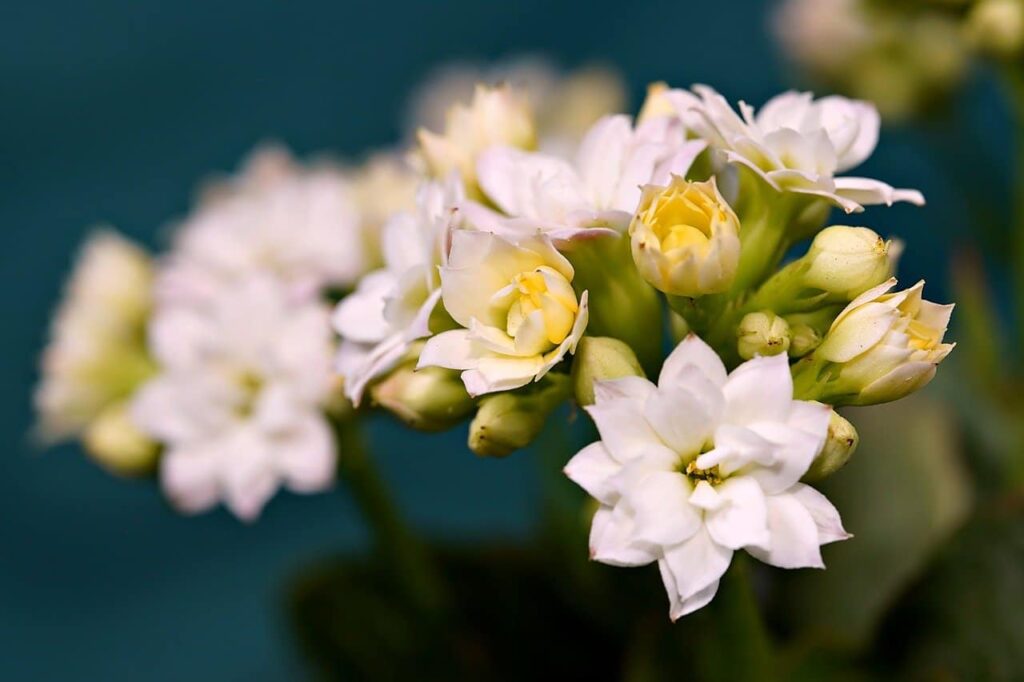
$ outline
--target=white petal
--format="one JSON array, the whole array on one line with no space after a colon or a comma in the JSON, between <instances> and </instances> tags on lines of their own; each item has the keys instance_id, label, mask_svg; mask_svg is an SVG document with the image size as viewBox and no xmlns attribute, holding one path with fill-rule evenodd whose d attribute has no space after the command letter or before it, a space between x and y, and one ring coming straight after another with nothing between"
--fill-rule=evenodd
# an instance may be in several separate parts
<instances>
[{"instance_id":1,"label":"white petal","mask_svg":"<svg viewBox=\"0 0 1024 682\"><path fill-rule=\"evenodd\" d=\"M243 426L219 444L220 473L225 505L242 521L253 521L258 517L263 507L276 491L280 482L276 470L274 443L251 428Z\"/></svg>"},{"instance_id":2,"label":"white petal","mask_svg":"<svg viewBox=\"0 0 1024 682\"><path fill-rule=\"evenodd\" d=\"M355 341L367 343L379 342L391 331L390 326L384 316L386 297L394 291L396 284L395 276L385 270L379 270L365 276L360 282L357 290L340 301L334 311L332 318L333 327L342 337Z\"/></svg>"},{"instance_id":3,"label":"white petal","mask_svg":"<svg viewBox=\"0 0 1024 682\"><path fill-rule=\"evenodd\" d=\"M730 564L733 551L714 542L706 528L702 527L693 536L683 543L665 551L664 560L675 581L677 593L682 601L692 598L719 580Z\"/></svg>"},{"instance_id":4,"label":"white petal","mask_svg":"<svg viewBox=\"0 0 1024 682\"><path fill-rule=\"evenodd\" d=\"M470 336L469 329L458 329L444 332L428 339L421 352L417 365L417 369L430 366L435 366L461 370L471 369L476 366L480 358L480 353Z\"/></svg>"},{"instance_id":5,"label":"white petal","mask_svg":"<svg viewBox=\"0 0 1024 682\"><path fill-rule=\"evenodd\" d=\"M817 490L807 485L798 483L791 488L788 492L805 507L813 519L818 530L818 542L823 545L829 543L848 539L852 536L844 529L838 512L828 499Z\"/></svg>"},{"instance_id":6,"label":"white petal","mask_svg":"<svg viewBox=\"0 0 1024 682\"><path fill-rule=\"evenodd\" d=\"M621 504L613 508L606 506L600 507L594 516L590 536L590 553L593 560L616 566L639 566L648 564L657 559L657 549L653 546L636 543L633 536L634 523Z\"/></svg>"},{"instance_id":7,"label":"white petal","mask_svg":"<svg viewBox=\"0 0 1024 682\"><path fill-rule=\"evenodd\" d=\"M769 539L765 499L761 489L757 482L751 478L743 476L733 476L717 486L717 492L725 503L716 510L708 512L706 516L707 530L716 543L735 550L748 546L765 546Z\"/></svg>"},{"instance_id":8,"label":"white petal","mask_svg":"<svg viewBox=\"0 0 1024 682\"><path fill-rule=\"evenodd\" d=\"M580 181L572 167L563 160L537 153L531 153L509 147L492 147L481 154L477 162L478 180L482 189L495 204L510 216L538 219L559 219L567 210L585 205Z\"/></svg>"},{"instance_id":9,"label":"white petal","mask_svg":"<svg viewBox=\"0 0 1024 682\"><path fill-rule=\"evenodd\" d=\"M667 445L681 455L697 455L713 433L716 415L710 414L705 403L696 399L690 391L683 388L660 388L649 396L644 406L644 416L647 422Z\"/></svg>"},{"instance_id":10,"label":"white petal","mask_svg":"<svg viewBox=\"0 0 1024 682\"><path fill-rule=\"evenodd\" d=\"M727 376L725 367L720 358L715 351L695 334L690 334L678 345L666 359L662 367L658 382L659 386L680 385L679 373L682 369L691 366L698 368L710 382L720 387L725 384Z\"/></svg>"},{"instance_id":11,"label":"white petal","mask_svg":"<svg viewBox=\"0 0 1024 682\"><path fill-rule=\"evenodd\" d=\"M601 441L589 444L569 460L563 471L569 478L602 504L611 505L617 501L618 495L609 480L621 470L622 466L612 458Z\"/></svg>"},{"instance_id":12,"label":"white petal","mask_svg":"<svg viewBox=\"0 0 1024 682\"><path fill-rule=\"evenodd\" d=\"M210 508L218 502L220 488L217 473L217 460L215 454L201 446L193 446L184 447L171 447L162 457L160 467L160 482L162 490L176 509L186 513L197 513Z\"/></svg>"},{"instance_id":13,"label":"white petal","mask_svg":"<svg viewBox=\"0 0 1024 682\"><path fill-rule=\"evenodd\" d=\"M274 455L278 468L288 488L296 492L312 492L324 490L330 487L334 479L337 454L331 430L326 421L319 413L312 412L299 419L294 425L286 439L282 439L276 447Z\"/></svg>"},{"instance_id":14,"label":"white petal","mask_svg":"<svg viewBox=\"0 0 1024 682\"><path fill-rule=\"evenodd\" d=\"M824 567L821 557L818 528L808 509L792 494L785 493L766 497L770 538L767 548L753 546L745 548L750 554L766 563L783 568Z\"/></svg>"},{"instance_id":15,"label":"white petal","mask_svg":"<svg viewBox=\"0 0 1024 682\"><path fill-rule=\"evenodd\" d=\"M535 379L542 368L542 361L540 357L524 358L500 357L482 357L473 368L463 372L462 379L468 394L473 397L489 393L514 389L526 385Z\"/></svg>"},{"instance_id":16,"label":"white petal","mask_svg":"<svg viewBox=\"0 0 1024 682\"><path fill-rule=\"evenodd\" d=\"M840 196L863 205L885 204L889 206L897 202L906 202L919 206L925 205L925 199L919 191L911 189L898 189L881 181L867 178L845 176L836 178L835 183L836 193Z\"/></svg>"},{"instance_id":17,"label":"white petal","mask_svg":"<svg viewBox=\"0 0 1024 682\"><path fill-rule=\"evenodd\" d=\"M793 384L787 357L783 354L769 357L758 357L744 363L732 372L723 388L726 403L723 421L730 424L743 425L759 421L782 421L787 417L793 394Z\"/></svg>"},{"instance_id":18,"label":"white petal","mask_svg":"<svg viewBox=\"0 0 1024 682\"><path fill-rule=\"evenodd\" d=\"M597 402L586 409L596 425L602 440L612 457L624 463L642 454L650 444L664 447L662 441L644 417L643 413L646 397L656 389L652 383L640 378L630 378L630 381L617 380L597 383L595 393ZM621 390L624 394L616 395L616 390Z\"/></svg>"},{"instance_id":19,"label":"white petal","mask_svg":"<svg viewBox=\"0 0 1024 682\"><path fill-rule=\"evenodd\" d=\"M700 511L691 506L688 499L692 488L687 478L679 472L656 471L647 475L631 490L627 492L626 498L635 511L634 522L634 537L639 541L659 545L673 545L687 540L700 528L702 520Z\"/></svg>"},{"instance_id":20,"label":"white petal","mask_svg":"<svg viewBox=\"0 0 1024 682\"><path fill-rule=\"evenodd\" d=\"M591 198L597 206L611 207L616 193L620 177L633 136L632 126L628 116L622 115L604 116L592 126L581 142L577 162L580 176L590 193ZM635 184L639 187L646 180L641 180ZM626 210L633 210L634 206Z\"/></svg>"}]
</instances>

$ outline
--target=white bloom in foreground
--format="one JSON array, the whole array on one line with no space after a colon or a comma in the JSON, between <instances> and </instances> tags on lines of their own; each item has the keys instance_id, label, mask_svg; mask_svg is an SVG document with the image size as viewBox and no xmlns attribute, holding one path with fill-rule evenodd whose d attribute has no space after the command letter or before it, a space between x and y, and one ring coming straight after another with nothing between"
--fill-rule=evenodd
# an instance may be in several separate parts
<instances>
[{"instance_id":1,"label":"white bloom in foreground","mask_svg":"<svg viewBox=\"0 0 1024 682\"><path fill-rule=\"evenodd\" d=\"M51 326L51 341L44 351L41 363L41 379L35 394L35 405L39 415L39 433L45 439L66 438L79 433L108 406L127 397L153 369L146 352L144 331L151 304L153 272L149 257L143 250L112 231L102 231L89 238L79 257Z\"/></svg>"},{"instance_id":2,"label":"white bloom in foreground","mask_svg":"<svg viewBox=\"0 0 1024 682\"><path fill-rule=\"evenodd\" d=\"M733 110L723 96L708 86L694 86L697 96L680 89L660 94L675 105L678 114L690 128L714 147L724 152L727 161L745 166L761 177L775 190L823 197L849 213L862 210L864 204L892 204L901 200L922 206L924 198L917 190L897 189L881 181L860 177L834 177L860 164L870 156L878 141L880 118L875 106L867 102L832 96L816 100L811 93L787 92L770 99L758 112L744 102L739 103L742 117Z\"/></svg>"},{"instance_id":3,"label":"white bloom in foreground","mask_svg":"<svg viewBox=\"0 0 1024 682\"><path fill-rule=\"evenodd\" d=\"M329 424L320 410L331 388L331 337L328 310L318 302L294 303L283 285L268 277L251 277L201 306L172 306L156 312L150 327L151 346L163 372L142 387L133 403L133 417L146 433L165 444L160 473L161 485L174 506L189 514L207 509L221 500L241 519L253 520L282 483L298 493L324 489L332 483L336 454Z\"/></svg>"},{"instance_id":4,"label":"white bloom in foreground","mask_svg":"<svg viewBox=\"0 0 1024 682\"><path fill-rule=\"evenodd\" d=\"M457 207L463 200L462 184L454 173L446 183L425 182L418 191L416 212L399 213L388 221L382 231L382 248L385 267L370 273L361 280L357 289L338 304L333 317L333 326L342 338L337 360L337 370L345 380L345 394L357 406L369 382L392 369L407 351L413 341L430 335L429 320L441 294L437 267L443 263L444 249L443 239L452 223L458 217Z\"/></svg>"},{"instance_id":5,"label":"white bloom in foreground","mask_svg":"<svg viewBox=\"0 0 1024 682\"><path fill-rule=\"evenodd\" d=\"M648 184L666 185L673 174L684 176L695 158L706 146L703 141L686 141L681 125L665 116L633 127L627 115L602 117L589 131L580 145L574 164L553 156L506 147L493 147L481 155L477 168L480 185L484 192L512 221L488 223L488 228L507 234L525 236L542 231L556 241L611 231L621 234L627 228L641 198L641 187Z\"/></svg>"},{"instance_id":6,"label":"white bloom in foreground","mask_svg":"<svg viewBox=\"0 0 1024 682\"><path fill-rule=\"evenodd\" d=\"M541 378L570 352L574 352L588 322L587 291L578 298L571 285L574 269L546 237L535 237L515 244L491 233L461 230L453 233L449 263L441 268L442 298L445 309L464 329L446 331L428 340L421 354L418 367L437 366L460 370L468 393L473 396L520 387Z\"/></svg>"},{"instance_id":7,"label":"white bloom in foreground","mask_svg":"<svg viewBox=\"0 0 1024 682\"><path fill-rule=\"evenodd\" d=\"M158 298L165 303L200 302L255 272L268 272L288 285L291 295L298 300L315 296L325 287L349 287L372 266L372 255L349 180L341 169L328 165L306 166L296 163L284 150L269 148L256 152L236 179L213 186L193 214L180 226L172 253L158 283Z\"/></svg>"},{"instance_id":8,"label":"white bloom in foreground","mask_svg":"<svg viewBox=\"0 0 1024 682\"><path fill-rule=\"evenodd\" d=\"M735 550L743 549L766 563L785 568L823 567L819 545L848 537L833 506L817 491L799 482L826 440L830 409L822 404L792 400L793 387L786 355L752 359L728 375L716 352L692 334L666 359L657 386L643 378L631 377L597 383L596 404L588 408L602 439L584 448L567 464L566 474L602 504L593 520L590 542L593 559L617 566L637 566L657 561L669 598L673 620L704 606L712 599Z\"/></svg>"}]
</instances>

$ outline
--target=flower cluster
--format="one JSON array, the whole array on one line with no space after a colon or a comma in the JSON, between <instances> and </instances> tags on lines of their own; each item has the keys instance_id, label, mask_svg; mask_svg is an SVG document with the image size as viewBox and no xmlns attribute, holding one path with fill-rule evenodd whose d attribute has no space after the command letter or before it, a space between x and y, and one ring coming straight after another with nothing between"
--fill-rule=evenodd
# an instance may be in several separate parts
<instances>
[{"instance_id":1,"label":"flower cluster","mask_svg":"<svg viewBox=\"0 0 1024 682\"><path fill-rule=\"evenodd\" d=\"M520 87L480 84L466 100L453 102L439 128L419 130L408 168L380 156L362 170L298 163L277 149L258 153L237 178L214 185L179 229L173 248L156 266L149 308L132 307L137 350L147 359L147 372L63 411L83 426L109 405L127 406L132 427L158 445L161 485L177 508L196 512L222 501L240 518L253 519L280 485L304 492L329 486L338 456L331 426L379 408L420 430L447 429L470 417L468 447L481 456L503 456L530 443L556 408L572 398L587 410L600 437L569 460L564 472L599 504L589 533L593 560L623 566L658 563L675 619L709 603L736 550L783 568L822 567L821 545L848 538L836 509L809 484L843 466L856 442L856 429L833 408L893 401L925 386L953 345L942 342L951 309L922 299L922 284L896 291L894 246L866 227L827 224L832 208L854 215L870 205L923 204L921 193L847 173L870 156L878 140L879 114L869 102L785 92L756 110L741 101L737 110L707 85L685 90L654 84L638 118L606 111L571 143L545 145L545 123ZM126 304L99 293L66 304L127 316ZM53 355L71 354L60 328ZM63 413L52 397L44 399L43 413ZM806 242L805 254L786 263L786 256Z\"/></svg>"}]
</instances>

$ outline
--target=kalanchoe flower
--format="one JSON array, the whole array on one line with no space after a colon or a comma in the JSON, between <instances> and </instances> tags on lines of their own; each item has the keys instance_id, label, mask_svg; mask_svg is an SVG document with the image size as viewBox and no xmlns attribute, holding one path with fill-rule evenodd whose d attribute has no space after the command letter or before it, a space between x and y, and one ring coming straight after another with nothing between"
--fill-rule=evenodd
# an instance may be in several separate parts
<instances>
[{"instance_id":1,"label":"kalanchoe flower","mask_svg":"<svg viewBox=\"0 0 1024 682\"><path fill-rule=\"evenodd\" d=\"M270 146L254 153L237 177L210 186L195 211L179 226L172 254L157 283L157 297L167 304L200 302L256 271L268 272L288 285L289 294L297 300L317 297L324 288L352 286L373 265L373 256L351 185L341 168L326 164L307 166L297 163L286 150Z\"/></svg>"},{"instance_id":2,"label":"kalanchoe flower","mask_svg":"<svg viewBox=\"0 0 1024 682\"><path fill-rule=\"evenodd\" d=\"M674 620L707 604L713 598L734 551L742 549L765 562L784 568L823 567L819 545L848 537L833 506L817 491L799 482L825 441L831 409L824 405L793 400L793 386L785 355L749 360L728 375L716 352L692 334L666 360L657 385L636 376L597 383L597 403L588 408L602 439L581 450L567 465L566 474L600 502L590 534L591 553L594 560L613 565L634 566L657 562L670 600L670 615Z\"/></svg>"},{"instance_id":3,"label":"kalanchoe flower","mask_svg":"<svg viewBox=\"0 0 1024 682\"><path fill-rule=\"evenodd\" d=\"M449 263L441 268L442 298L445 310L463 328L444 332L427 340L418 366L440 366L463 371L462 377L468 392L473 396L523 386L542 377L576 347L588 322L587 291L577 298L572 286L573 268L546 237L535 237L515 244L491 233L461 230L453 232Z\"/></svg>"},{"instance_id":4,"label":"kalanchoe flower","mask_svg":"<svg viewBox=\"0 0 1024 682\"><path fill-rule=\"evenodd\" d=\"M149 256L140 248L112 231L101 231L89 238L79 257L51 326L51 340L41 356L41 379L34 396L39 418L38 433L44 440L56 440L78 435L107 408L126 399L152 371L152 363L145 348L144 330L151 306L153 273Z\"/></svg>"},{"instance_id":5,"label":"kalanchoe flower","mask_svg":"<svg viewBox=\"0 0 1024 682\"><path fill-rule=\"evenodd\" d=\"M206 510L221 500L241 519L253 520L282 483L297 492L322 490L332 483L336 455L330 427L321 410L331 391L331 340L328 310L318 302L293 303L285 286L270 277L255 275L199 306L172 306L157 310L150 326L151 345L163 371L141 388L133 403L133 418L147 434L166 445L160 468L161 486L176 508L191 513Z\"/></svg>"},{"instance_id":6,"label":"kalanchoe flower","mask_svg":"<svg viewBox=\"0 0 1024 682\"><path fill-rule=\"evenodd\" d=\"M620 234L625 231L640 200L643 184L667 184L672 174L684 175L695 158L706 146L702 141L686 141L680 126L670 119L662 118L634 127L626 115L602 117L589 131L581 143L574 163L542 153L532 153L508 147L495 147L482 154L478 164L479 181L484 192L512 221L492 221L487 227L513 237L542 233L557 241L609 233Z\"/></svg>"},{"instance_id":7,"label":"kalanchoe flower","mask_svg":"<svg viewBox=\"0 0 1024 682\"><path fill-rule=\"evenodd\" d=\"M769 100L757 113L747 103L739 102L742 116L737 114L723 97L710 87L699 85L693 87L696 96L687 91L675 90L657 95L672 100L681 119L714 148L723 152L726 160L749 168L775 190L823 197L849 213L862 210L864 204L887 204L904 201L920 205L925 201L917 190L896 189L878 180L836 175L857 166L869 157L877 144L880 122L879 114L871 103L832 96L814 100L811 93L786 92Z\"/></svg>"},{"instance_id":8,"label":"kalanchoe flower","mask_svg":"<svg viewBox=\"0 0 1024 682\"><path fill-rule=\"evenodd\" d=\"M345 394L355 405L359 404L367 384L392 369L406 353L413 341L430 335L430 317L441 295L437 268L443 261L444 252L443 237L457 216L457 206L463 199L462 185L456 173L443 183L427 181L418 190L416 211L395 214L382 230L382 248L385 267L369 274L361 280L356 291L342 300L334 311L333 326L342 338L337 360L337 370L345 381Z\"/></svg>"},{"instance_id":9,"label":"kalanchoe flower","mask_svg":"<svg viewBox=\"0 0 1024 682\"><path fill-rule=\"evenodd\" d=\"M799 392L804 396L844 404L867 405L897 400L925 386L934 376L939 364L956 345L942 342L954 306L936 304L922 299L923 281L904 291L888 293L897 284L894 278L858 296L839 314L819 347L794 368Z\"/></svg>"},{"instance_id":10,"label":"kalanchoe flower","mask_svg":"<svg viewBox=\"0 0 1024 682\"><path fill-rule=\"evenodd\" d=\"M487 148L497 145L507 145L517 148L532 149L536 144L536 134L532 111L524 95L505 85L494 87L477 84L471 103L467 105L456 103L448 109L443 135L422 128L418 133L419 153L430 175L436 178L445 178L457 171L465 183L469 196L478 196L476 172L478 156Z\"/></svg>"},{"instance_id":11,"label":"kalanchoe flower","mask_svg":"<svg viewBox=\"0 0 1024 682\"><path fill-rule=\"evenodd\" d=\"M633 259L642 276L654 287L664 292L679 296L695 297L727 290L733 281L740 256L739 222L733 210L720 194L713 179L706 182L689 182L678 176L673 176L667 186L649 185L644 187L638 208L629 229Z\"/></svg>"}]
</instances>

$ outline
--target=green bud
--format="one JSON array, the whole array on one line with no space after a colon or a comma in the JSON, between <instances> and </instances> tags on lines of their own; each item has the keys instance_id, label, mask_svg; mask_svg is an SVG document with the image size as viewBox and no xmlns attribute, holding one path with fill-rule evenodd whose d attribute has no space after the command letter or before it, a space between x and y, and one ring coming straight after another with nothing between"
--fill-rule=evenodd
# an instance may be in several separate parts
<instances>
[{"instance_id":1,"label":"green bud","mask_svg":"<svg viewBox=\"0 0 1024 682\"><path fill-rule=\"evenodd\" d=\"M473 452L482 456L503 457L530 444L541 431L549 414L568 398L571 387L569 375L549 373L540 381L518 390L498 393L486 396L480 400L480 407L470 426L468 444Z\"/></svg>"},{"instance_id":2,"label":"green bud","mask_svg":"<svg viewBox=\"0 0 1024 682\"><path fill-rule=\"evenodd\" d=\"M802 479L807 482L814 482L819 481L833 474L846 464L857 447L859 440L858 433L852 424L833 410L830 417L826 442L822 450L816 457Z\"/></svg>"},{"instance_id":3,"label":"green bud","mask_svg":"<svg viewBox=\"0 0 1024 682\"><path fill-rule=\"evenodd\" d=\"M123 402L108 406L89 424L83 435L83 441L87 454L104 469L118 475L127 476L136 476L148 474L154 470L159 454L159 446L138 428L131 419L128 404Z\"/></svg>"},{"instance_id":4,"label":"green bud","mask_svg":"<svg viewBox=\"0 0 1024 682\"><path fill-rule=\"evenodd\" d=\"M589 320L586 333L620 339L631 347L643 366L649 371L655 371L662 359L663 305L659 293L643 279L633 262L629 237L609 235L574 241L565 247L565 254L575 269L573 285L577 292L589 291Z\"/></svg>"},{"instance_id":5,"label":"green bud","mask_svg":"<svg viewBox=\"0 0 1024 682\"><path fill-rule=\"evenodd\" d=\"M737 329L737 349L740 357L746 360L758 356L769 356L784 353L789 349L791 341L791 334L789 325L785 319L770 311L760 311L747 314L742 319Z\"/></svg>"},{"instance_id":6,"label":"green bud","mask_svg":"<svg viewBox=\"0 0 1024 682\"><path fill-rule=\"evenodd\" d=\"M791 340L788 352L791 357L798 358L805 356L819 346L832 323L844 307L839 304L824 307L812 312L789 315L784 319L789 323Z\"/></svg>"},{"instance_id":7,"label":"green bud","mask_svg":"<svg viewBox=\"0 0 1024 682\"><path fill-rule=\"evenodd\" d=\"M816 236L806 256L807 268L803 275L803 283L805 287L829 292L831 302L838 302L837 297L844 301L850 301L860 294L885 281L890 275L889 243L869 228L836 225L827 228Z\"/></svg>"},{"instance_id":8,"label":"green bud","mask_svg":"<svg viewBox=\"0 0 1024 682\"><path fill-rule=\"evenodd\" d=\"M1019 0L982 0L973 6L967 17L966 30L970 42L981 51L999 58L1012 58L1024 51L1024 3Z\"/></svg>"},{"instance_id":9,"label":"green bud","mask_svg":"<svg viewBox=\"0 0 1024 682\"><path fill-rule=\"evenodd\" d=\"M631 348L620 340L608 337L600 337L584 336L578 344L572 367L572 375L573 387L577 403L582 406L594 404L594 381L612 379L628 376L644 376L643 370L636 356Z\"/></svg>"},{"instance_id":10,"label":"green bud","mask_svg":"<svg viewBox=\"0 0 1024 682\"><path fill-rule=\"evenodd\" d=\"M453 426L469 415L474 405L473 399L469 396L457 371L438 367L427 367L415 370L415 357L405 361L382 380L371 386L370 393L373 401L391 412L410 427L425 431L441 431Z\"/></svg>"}]
</instances>

